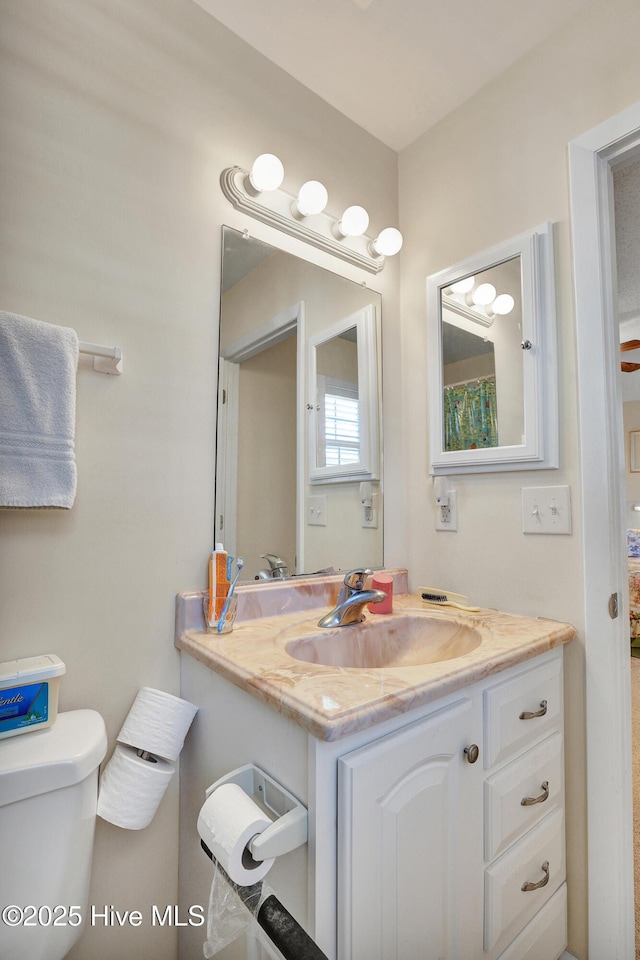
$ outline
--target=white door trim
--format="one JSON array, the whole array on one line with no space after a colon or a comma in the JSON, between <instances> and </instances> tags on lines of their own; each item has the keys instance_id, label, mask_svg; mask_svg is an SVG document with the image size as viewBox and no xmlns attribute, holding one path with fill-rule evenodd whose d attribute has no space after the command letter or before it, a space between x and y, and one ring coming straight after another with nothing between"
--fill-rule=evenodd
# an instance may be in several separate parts
<instances>
[{"instance_id":1,"label":"white door trim","mask_svg":"<svg viewBox=\"0 0 640 960\"><path fill-rule=\"evenodd\" d=\"M282 341L297 332L296 359L296 448L297 452L296 471L296 570L289 572L301 573L304 569L305 529L306 512L305 495L306 428L305 325L305 301L297 302L220 350L217 437L215 512L215 540L228 542L227 549L235 552L238 437L239 364ZM222 390L226 390L226 403L222 402ZM219 527L223 516L224 528Z\"/></svg>"},{"instance_id":2,"label":"white door trim","mask_svg":"<svg viewBox=\"0 0 640 960\"><path fill-rule=\"evenodd\" d=\"M633 831L632 817L629 632L624 537L624 454L619 373L620 354L614 291L615 274L612 169L631 160L640 147L640 103L571 142L569 147L580 419L584 582L588 829L588 871L589 955L592 960L628 960L634 956ZM609 595L617 592L621 601L619 618L611 619L608 609Z\"/></svg>"}]
</instances>

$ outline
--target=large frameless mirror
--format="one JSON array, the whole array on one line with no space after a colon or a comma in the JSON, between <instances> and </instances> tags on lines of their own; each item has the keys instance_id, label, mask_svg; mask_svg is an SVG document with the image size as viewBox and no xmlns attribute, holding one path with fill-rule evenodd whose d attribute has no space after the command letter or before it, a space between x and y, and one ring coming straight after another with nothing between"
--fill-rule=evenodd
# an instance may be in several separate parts
<instances>
[{"instance_id":1,"label":"large frameless mirror","mask_svg":"<svg viewBox=\"0 0 640 960\"><path fill-rule=\"evenodd\" d=\"M271 578L273 557L285 563L274 574L305 575L321 571L383 566L380 403L380 350L381 296L376 292L231 228L223 226L216 479L216 537L232 555L244 557L243 579ZM372 481L364 505L360 480Z\"/></svg>"},{"instance_id":2,"label":"large frameless mirror","mask_svg":"<svg viewBox=\"0 0 640 960\"><path fill-rule=\"evenodd\" d=\"M435 474L550 467L558 467L555 301L551 224L544 225L427 278L428 310L429 384L431 471Z\"/></svg>"}]
</instances>

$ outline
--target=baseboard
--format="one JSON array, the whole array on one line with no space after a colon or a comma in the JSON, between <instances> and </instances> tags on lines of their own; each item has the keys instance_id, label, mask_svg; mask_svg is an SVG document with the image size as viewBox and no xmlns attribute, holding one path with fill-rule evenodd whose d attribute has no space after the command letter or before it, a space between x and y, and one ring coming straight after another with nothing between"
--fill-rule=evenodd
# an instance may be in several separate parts
<instances>
[{"instance_id":1,"label":"baseboard","mask_svg":"<svg viewBox=\"0 0 640 960\"><path fill-rule=\"evenodd\" d=\"M568 951L564 951L559 960L579 960L572 953L571 955Z\"/></svg>"}]
</instances>

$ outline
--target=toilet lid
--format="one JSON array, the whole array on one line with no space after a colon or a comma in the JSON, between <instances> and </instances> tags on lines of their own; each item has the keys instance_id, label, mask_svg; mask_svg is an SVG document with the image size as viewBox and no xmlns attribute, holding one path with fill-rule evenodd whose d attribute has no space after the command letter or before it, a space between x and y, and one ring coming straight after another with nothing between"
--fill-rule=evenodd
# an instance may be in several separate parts
<instances>
[{"instance_id":1,"label":"toilet lid","mask_svg":"<svg viewBox=\"0 0 640 960\"><path fill-rule=\"evenodd\" d=\"M107 743L105 724L100 714L93 710L78 710L59 713L53 725L45 730L33 731L0 741L0 806L78 783L98 768L106 753Z\"/></svg>"}]
</instances>

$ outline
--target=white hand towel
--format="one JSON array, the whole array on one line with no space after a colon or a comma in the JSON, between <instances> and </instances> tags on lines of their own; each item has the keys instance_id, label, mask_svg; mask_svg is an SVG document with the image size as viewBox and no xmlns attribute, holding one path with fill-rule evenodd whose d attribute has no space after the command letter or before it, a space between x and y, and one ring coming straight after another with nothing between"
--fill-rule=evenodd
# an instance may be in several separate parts
<instances>
[{"instance_id":1,"label":"white hand towel","mask_svg":"<svg viewBox=\"0 0 640 960\"><path fill-rule=\"evenodd\" d=\"M75 398L78 355L78 338L74 330L0 311L0 507L72 507L75 497L77 478L74 447L75 443Z\"/></svg>"}]
</instances>

